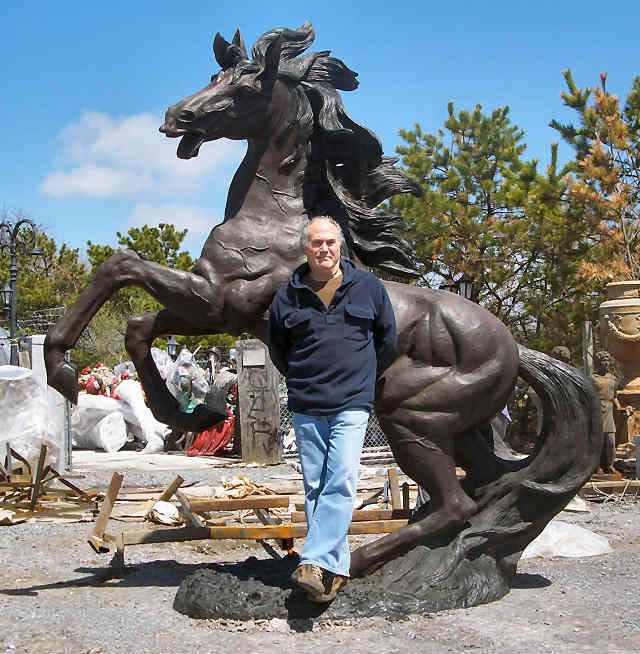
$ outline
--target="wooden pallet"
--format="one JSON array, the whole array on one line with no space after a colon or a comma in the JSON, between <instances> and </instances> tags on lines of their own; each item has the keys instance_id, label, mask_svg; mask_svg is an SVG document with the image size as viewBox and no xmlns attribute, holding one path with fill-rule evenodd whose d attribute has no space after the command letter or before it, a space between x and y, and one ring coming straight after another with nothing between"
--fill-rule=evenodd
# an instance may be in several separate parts
<instances>
[{"instance_id":1,"label":"wooden pallet","mask_svg":"<svg viewBox=\"0 0 640 654\"><path fill-rule=\"evenodd\" d=\"M242 539L256 540L275 539L284 551L293 551L294 539L306 537L307 529L302 511L293 511L290 523L285 523L277 516L270 513L269 508L289 508L291 499L288 495L251 496L239 499L190 499L179 490L184 480L178 475L156 500L149 500L148 510L158 501L168 501L175 496L186 526L177 527L124 530L111 534L105 532L123 481L123 475L114 472L99 514L88 538L88 543L96 553L107 553L115 546L116 551L112 563L116 567L123 568L125 547L152 543L181 542L200 540ZM348 533L352 535L389 533L406 525L410 516L408 484L404 484L401 490L398 485L398 469L389 470L388 489L392 509L356 510ZM262 524L248 526L207 525L208 513L212 511L234 511L251 509Z\"/></svg>"}]
</instances>

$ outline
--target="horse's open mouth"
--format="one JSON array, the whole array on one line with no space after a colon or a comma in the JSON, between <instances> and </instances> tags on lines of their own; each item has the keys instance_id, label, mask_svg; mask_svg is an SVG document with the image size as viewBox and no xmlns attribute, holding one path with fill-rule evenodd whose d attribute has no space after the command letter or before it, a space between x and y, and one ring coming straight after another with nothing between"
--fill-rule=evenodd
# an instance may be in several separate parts
<instances>
[{"instance_id":1,"label":"horse's open mouth","mask_svg":"<svg viewBox=\"0 0 640 654\"><path fill-rule=\"evenodd\" d=\"M178 146L177 153L178 158L187 159L198 156L200 146L201 146L205 139L202 134L195 132L190 132L183 136Z\"/></svg>"}]
</instances>

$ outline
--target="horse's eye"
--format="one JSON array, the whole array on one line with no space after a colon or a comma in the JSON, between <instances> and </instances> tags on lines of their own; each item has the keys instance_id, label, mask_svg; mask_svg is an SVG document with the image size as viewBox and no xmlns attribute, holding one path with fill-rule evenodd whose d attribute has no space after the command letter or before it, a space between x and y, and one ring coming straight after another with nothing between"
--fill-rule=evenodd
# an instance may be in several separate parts
<instances>
[{"instance_id":1,"label":"horse's eye","mask_svg":"<svg viewBox=\"0 0 640 654\"><path fill-rule=\"evenodd\" d=\"M185 109L180 112L179 116L179 120L183 122L191 122L196 119L195 118L195 113L192 111Z\"/></svg>"}]
</instances>

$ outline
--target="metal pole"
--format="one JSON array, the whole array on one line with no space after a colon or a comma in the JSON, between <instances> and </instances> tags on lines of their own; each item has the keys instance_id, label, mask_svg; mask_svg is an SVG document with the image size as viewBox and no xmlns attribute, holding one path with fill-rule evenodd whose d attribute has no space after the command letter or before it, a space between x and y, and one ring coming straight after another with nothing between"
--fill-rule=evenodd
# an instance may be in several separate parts
<instances>
[{"instance_id":1,"label":"metal pole","mask_svg":"<svg viewBox=\"0 0 640 654\"><path fill-rule=\"evenodd\" d=\"M65 472L72 472L72 450L71 419L72 408L69 400L65 399L64 408L65 447ZM70 362L70 353L68 350L65 354L65 358L67 362Z\"/></svg>"},{"instance_id":2,"label":"metal pole","mask_svg":"<svg viewBox=\"0 0 640 654\"><path fill-rule=\"evenodd\" d=\"M583 373L587 376L591 376L593 373L593 334L591 321L585 320L583 324L583 340L582 344L583 356Z\"/></svg>"},{"instance_id":3,"label":"metal pole","mask_svg":"<svg viewBox=\"0 0 640 654\"><path fill-rule=\"evenodd\" d=\"M11 236L9 249L10 255L10 287L11 291L10 314L10 343L11 347L10 362L11 365L17 366L19 361L17 337L17 268L16 247L17 229L17 225Z\"/></svg>"},{"instance_id":4,"label":"metal pole","mask_svg":"<svg viewBox=\"0 0 640 654\"><path fill-rule=\"evenodd\" d=\"M10 332L11 350L10 363L17 366L19 362L17 335L17 279L18 265L17 261L18 237L22 229L26 224L31 230L32 249L28 249L29 240L22 243L21 247L24 254L36 255L40 253L37 243L37 229L35 223L27 218L19 218L14 225L5 220L0 223L0 256L5 256L7 250L10 258L9 281L9 287L11 292L10 311Z\"/></svg>"}]
</instances>

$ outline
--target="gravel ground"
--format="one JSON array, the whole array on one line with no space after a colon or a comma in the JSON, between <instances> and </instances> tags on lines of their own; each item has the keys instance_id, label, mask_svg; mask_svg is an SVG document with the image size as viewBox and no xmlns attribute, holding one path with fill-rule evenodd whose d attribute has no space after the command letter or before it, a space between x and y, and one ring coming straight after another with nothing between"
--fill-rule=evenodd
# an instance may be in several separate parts
<instances>
[{"instance_id":1,"label":"gravel ground","mask_svg":"<svg viewBox=\"0 0 640 654\"><path fill-rule=\"evenodd\" d=\"M640 639L640 607L637 571L640 567L640 503L632 499L602 504L590 504L591 514L562 513L561 520L576 523L609 538L613 554L578 559L530 560L521 562L512 592L500 601L488 605L434 614L410 616L394 623L378 618L335 621L288 621L278 619L248 623L191 620L171 608L177 588L184 577L213 561L240 561L251 554L266 558L266 552L253 542L227 541L149 545L127 548L127 575L116 579L108 566L110 555L96 555L85 542L91 525L86 523L53 524L41 522L0 528L0 555L4 563L0 575L0 651L30 654L113 654L121 652L167 654L178 651L264 653L279 652L314 653L344 648L350 652L453 652L468 651L499 653L637 652ZM185 479L209 482L244 471L258 482L278 474L292 474L289 466L262 469L210 469L184 472ZM125 477L125 485L163 486L177 473L156 473L129 471ZM77 482L83 487L105 487L112 474L97 471Z\"/></svg>"}]
</instances>

